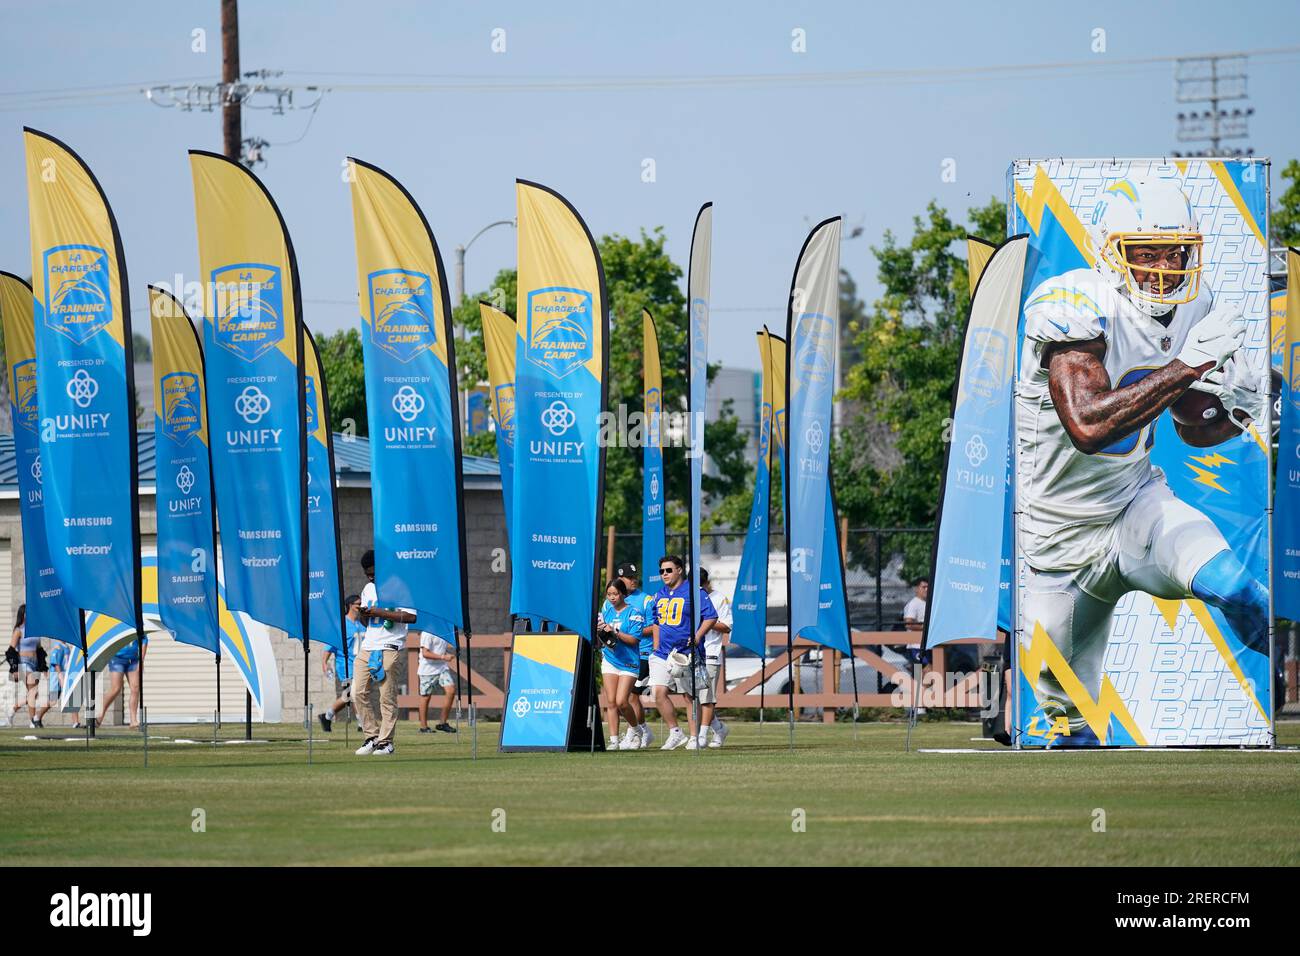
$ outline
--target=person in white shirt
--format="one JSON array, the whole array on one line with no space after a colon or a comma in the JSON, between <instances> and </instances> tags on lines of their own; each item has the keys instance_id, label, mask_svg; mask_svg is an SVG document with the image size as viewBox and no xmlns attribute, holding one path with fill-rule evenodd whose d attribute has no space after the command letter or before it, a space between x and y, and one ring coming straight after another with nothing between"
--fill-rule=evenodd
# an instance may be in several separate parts
<instances>
[{"instance_id":1,"label":"person in white shirt","mask_svg":"<svg viewBox=\"0 0 1300 956\"><path fill-rule=\"evenodd\" d=\"M698 740L698 746L716 749L722 747L729 732L726 724L716 716L716 707L719 674L721 669L723 637L732 631L732 608L730 598L713 588L707 570L700 567L700 586L709 596L717 613L717 620L705 636L703 647L707 677L707 689L701 696L701 729ZM706 740L712 731L712 741Z\"/></svg>"},{"instance_id":2,"label":"person in white shirt","mask_svg":"<svg viewBox=\"0 0 1300 956\"><path fill-rule=\"evenodd\" d=\"M928 577L919 577L915 583L914 588L914 597L909 600L903 610L903 617L906 630L911 631L922 631L924 626L926 607L930 585Z\"/></svg>"},{"instance_id":3,"label":"person in white shirt","mask_svg":"<svg viewBox=\"0 0 1300 956\"><path fill-rule=\"evenodd\" d=\"M357 755L390 755L394 753L394 736L398 713L397 701L398 681L396 673L405 643L408 626L416 621L416 612L410 608L387 608L380 605L375 581L374 552L368 550L361 558L361 565L368 582L361 592L362 617L366 630L355 663L353 682L353 697L363 724L364 744L356 750ZM376 727L372 707L372 697L376 683L379 687L380 722Z\"/></svg>"},{"instance_id":4,"label":"person in white shirt","mask_svg":"<svg viewBox=\"0 0 1300 956\"><path fill-rule=\"evenodd\" d=\"M420 653L417 673L419 681L419 702L420 733L439 731L450 733L458 732L448 722L455 694L455 679L451 672L449 664L455 657L451 644L443 638L428 631L420 632ZM443 699L439 722L431 729L428 724L428 711L431 698L438 688L442 689Z\"/></svg>"}]
</instances>

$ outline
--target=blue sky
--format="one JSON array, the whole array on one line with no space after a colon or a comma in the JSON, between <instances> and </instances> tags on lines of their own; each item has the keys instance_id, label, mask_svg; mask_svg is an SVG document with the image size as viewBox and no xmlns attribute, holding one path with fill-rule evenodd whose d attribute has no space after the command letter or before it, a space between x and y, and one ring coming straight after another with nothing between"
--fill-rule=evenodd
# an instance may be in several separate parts
<instances>
[{"instance_id":1,"label":"blue sky","mask_svg":"<svg viewBox=\"0 0 1300 956\"><path fill-rule=\"evenodd\" d=\"M597 235L664 225L673 257L684 263L695 212L704 200L715 201L712 360L756 368L753 329L782 321L795 254L811 224L837 213L865 233L844 245L843 262L869 297L877 289L870 249L887 228L907 233L912 218L932 197L958 214L1002 191L1007 161L1020 156L1163 155L1176 148L1172 64L1120 64L1140 58L1269 49L1300 44L1300 4L1182 2L1177 5L941 2L893 3L549 3L279 2L242 0L242 67L284 69L283 83L333 83L305 134L308 115L245 111L245 133L276 142L259 173L281 206L298 252L308 324L322 332L358 324L349 196L340 174L342 157L353 154L391 171L421 203L451 268L451 250L492 220L513 217L513 179L539 180L568 196ZM75 147L99 177L121 226L139 326L146 282L196 274L197 256L187 148L221 149L219 115L159 109L138 94L83 90L59 101L37 91L210 78L220 71L219 1L78 3L44 0L5 8L6 52L0 63L0 244L0 269L30 273L21 126L47 130ZM394 74L440 75L454 85L471 80L826 73L913 70L912 76L851 83L604 87L535 91L377 91ZM1279 165L1300 153L1293 92L1300 88L1300 54L1251 58L1252 147ZM467 257L467 288L478 291L515 256L513 231L498 228L476 243ZM936 76L936 70L1080 62L1029 78L982 72ZM191 52L191 30L207 30L207 53ZM806 32L807 53L791 52L791 30ZM1106 53L1091 52L1094 28L1106 30ZM490 49L495 28L505 29L506 53ZM655 160L656 182L641 181L645 158ZM941 181L941 166L956 160L956 182Z\"/></svg>"}]
</instances>

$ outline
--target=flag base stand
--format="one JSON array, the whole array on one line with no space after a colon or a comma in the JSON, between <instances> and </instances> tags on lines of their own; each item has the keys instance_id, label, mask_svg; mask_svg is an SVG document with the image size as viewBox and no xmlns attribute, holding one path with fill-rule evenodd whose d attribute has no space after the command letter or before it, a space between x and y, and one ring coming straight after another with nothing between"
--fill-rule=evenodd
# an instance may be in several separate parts
<instances>
[{"instance_id":1,"label":"flag base stand","mask_svg":"<svg viewBox=\"0 0 1300 956\"><path fill-rule=\"evenodd\" d=\"M140 709L141 711L141 727L143 735L143 764L146 769L148 766L148 743L149 737L148 728L147 707L142 705Z\"/></svg>"},{"instance_id":2,"label":"flag base stand","mask_svg":"<svg viewBox=\"0 0 1300 956\"><path fill-rule=\"evenodd\" d=\"M314 737L314 708L312 704L308 703L306 709L305 729L307 736L307 762L309 766L312 765Z\"/></svg>"},{"instance_id":3,"label":"flag base stand","mask_svg":"<svg viewBox=\"0 0 1300 956\"><path fill-rule=\"evenodd\" d=\"M583 637L573 632L559 631L537 633L524 631L513 634L498 752L592 752L605 750L603 724L594 719L592 699L593 675L591 646ZM477 725L475 705L471 702L471 721Z\"/></svg>"},{"instance_id":4,"label":"flag base stand","mask_svg":"<svg viewBox=\"0 0 1300 956\"><path fill-rule=\"evenodd\" d=\"M919 662L914 665L913 680L913 705L909 708L907 732L905 742L905 752L910 752L910 744L912 733L916 723L919 710L919 701L922 666Z\"/></svg>"}]
</instances>

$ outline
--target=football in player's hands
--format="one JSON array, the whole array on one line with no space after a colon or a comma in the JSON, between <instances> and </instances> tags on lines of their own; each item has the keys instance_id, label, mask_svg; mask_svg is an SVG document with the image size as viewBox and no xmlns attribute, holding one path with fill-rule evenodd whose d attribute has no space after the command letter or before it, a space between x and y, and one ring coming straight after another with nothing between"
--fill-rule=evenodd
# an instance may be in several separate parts
<instances>
[{"instance_id":1,"label":"football in player's hands","mask_svg":"<svg viewBox=\"0 0 1300 956\"><path fill-rule=\"evenodd\" d=\"M1199 427L1216 423L1221 420L1226 413L1224 406L1217 396L1206 392L1189 388L1171 407L1171 413L1175 421L1184 426Z\"/></svg>"}]
</instances>

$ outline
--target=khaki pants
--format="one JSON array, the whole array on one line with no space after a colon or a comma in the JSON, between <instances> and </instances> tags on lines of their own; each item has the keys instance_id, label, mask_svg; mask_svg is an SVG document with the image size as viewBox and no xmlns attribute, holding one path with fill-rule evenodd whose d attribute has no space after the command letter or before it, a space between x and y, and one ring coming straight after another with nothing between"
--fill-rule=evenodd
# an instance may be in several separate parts
<instances>
[{"instance_id":1,"label":"khaki pants","mask_svg":"<svg viewBox=\"0 0 1300 956\"><path fill-rule=\"evenodd\" d=\"M368 663L370 652L363 651L356 658L353 679L353 701L366 738L377 738L377 744L381 746L392 743L398 716L397 698L400 679L396 671L404 654L397 650L382 650L382 657L385 679L378 684L379 707L380 719L378 727L375 726L373 696L376 683L371 674Z\"/></svg>"}]
</instances>

